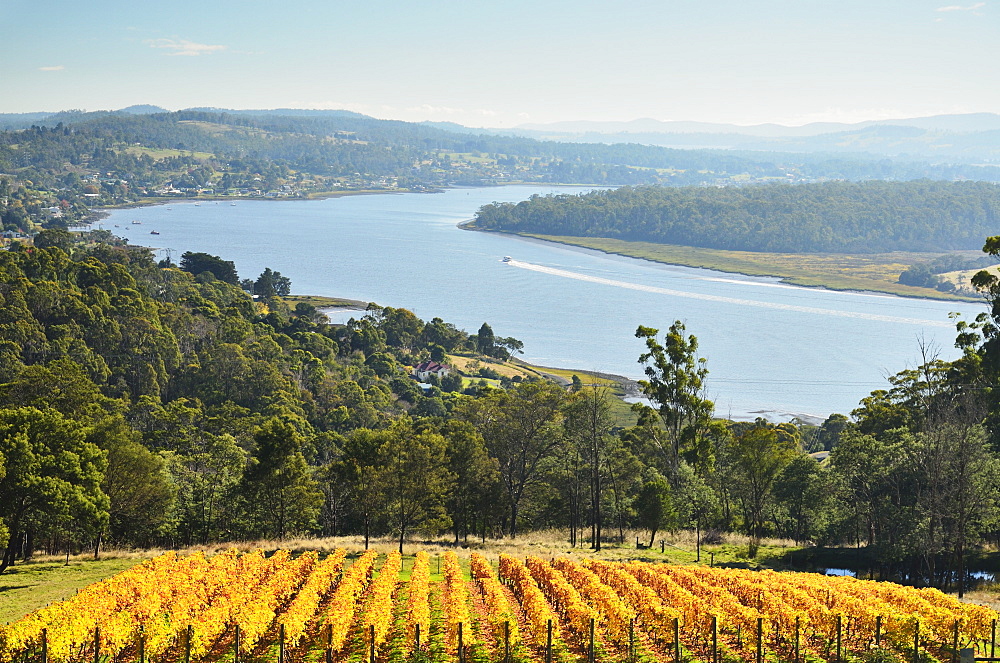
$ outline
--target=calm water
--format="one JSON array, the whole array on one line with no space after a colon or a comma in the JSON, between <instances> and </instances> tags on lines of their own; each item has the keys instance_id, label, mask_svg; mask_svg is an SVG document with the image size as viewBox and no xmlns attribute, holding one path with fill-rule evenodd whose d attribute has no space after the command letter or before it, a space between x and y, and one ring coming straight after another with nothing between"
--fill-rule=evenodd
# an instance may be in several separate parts
<instances>
[{"instance_id":1,"label":"calm water","mask_svg":"<svg viewBox=\"0 0 1000 663\"><path fill-rule=\"evenodd\" d=\"M551 191L576 194L584 188L513 187L458 189L442 193L356 196L316 201L258 201L181 203L115 212L99 224L140 244L171 250L175 262L184 251L208 252L234 261L242 277L255 277L267 266L291 278L294 293L338 296L408 308L427 321L436 315L473 333L486 320L498 335L522 339L527 360L544 365L602 371L641 378L637 357L645 348L633 335L638 324L665 329L677 318L699 339L701 355L708 358L709 390L719 414L742 418L764 413L773 418L797 415L825 416L832 412L848 413L871 390L886 387L885 377L918 363L920 342L937 349L943 359L954 358L954 327L947 314L955 310L971 320L982 306L783 286L775 281L663 265L512 237L460 230L455 225L472 217L479 206L494 201L517 201Z\"/></svg>"}]
</instances>

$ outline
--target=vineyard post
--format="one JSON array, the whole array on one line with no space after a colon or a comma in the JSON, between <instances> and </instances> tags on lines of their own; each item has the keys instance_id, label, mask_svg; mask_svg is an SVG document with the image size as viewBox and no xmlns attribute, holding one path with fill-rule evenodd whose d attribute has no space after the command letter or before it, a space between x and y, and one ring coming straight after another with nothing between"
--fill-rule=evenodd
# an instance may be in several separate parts
<instances>
[{"instance_id":1,"label":"vineyard post","mask_svg":"<svg viewBox=\"0 0 1000 663\"><path fill-rule=\"evenodd\" d=\"M673 621L674 655L675 663L681 663L681 651L680 647L679 618L675 617Z\"/></svg>"},{"instance_id":2,"label":"vineyard post","mask_svg":"<svg viewBox=\"0 0 1000 663\"><path fill-rule=\"evenodd\" d=\"M919 635L920 627L919 620L915 620L914 625L914 644L913 659L913 663L919 663Z\"/></svg>"},{"instance_id":3,"label":"vineyard post","mask_svg":"<svg viewBox=\"0 0 1000 663\"><path fill-rule=\"evenodd\" d=\"M333 659L332 644L332 624L328 624L326 645L325 652L325 663L332 663Z\"/></svg>"},{"instance_id":4,"label":"vineyard post","mask_svg":"<svg viewBox=\"0 0 1000 663\"><path fill-rule=\"evenodd\" d=\"M234 663L239 663L240 659L240 644L241 634L240 627L238 624L235 626L234 643Z\"/></svg>"},{"instance_id":5,"label":"vineyard post","mask_svg":"<svg viewBox=\"0 0 1000 663\"><path fill-rule=\"evenodd\" d=\"M635 619L634 617L630 619L629 630L629 636L628 655L628 659L630 663L634 661L635 655L635 640L634 633Z\"/></svg>"},{"instance_id":6,"label":"vineyard post","mask_svg":"<svg viewBox=\"0 0 1000 663\"><path fill-rule=\"evenodd\" d=\"M838 614L836 618L837 629L836 634L836 661L839 663L842 661L842 634L843 624L842 615Z\"/></svg>"},{"instance_id":7,"label":"vineyard post","mask_svg":"<svg viewBox=\"0 0 1000 663\"><path fill-rule=\"evenodd\" d=\"M186 629L185 648L185 663L190 663L191 657L191 643L193 627L189 624Z\"/></svg>"},{"instance_id":8,"label":"vineyard post","mask_svg":"<svg viewBox=\"0 0 1000 663\"><path fill-rule=\"evenodd\" d=\"M415 632L414 649L419 652L420 646L420 624L418 621L415 625Z\"/></svg>"},{"instance_id":9,"label":"vineyard post","mask_svg":"<svg viewBox=\"0 0 1000 663\"><path fill-rule=\"evenodd\" d=\"M376 648L375 641L375 627L372 623L369 627L369 639L370 643L369 656L369 663L375 663L375 652Z\"/></svg>"},{"instance_id":10,"label":"vineyard post","mask_svg":"<svg viewBox=\"0 0 1000 663\"><path fill-rule=\"evenodd\" d=\"M661 553L664 553L665 551L665 541L661 539Z\"/></svg>"},{"instance_id":11,"label":"vineyard post","mask_svg":"<svg viewBox=\"0 0 1000 663\"><path fill-rule=\"evenodd\" d=\"M505 620L504 625L504 663L510 663L510 622Z\"/></svg>"},{"instance_id":12,"label":"vineyard post","mask_svg":"<svg viewBox=\"0 0 1000 663\"><path fill-rule=\"evenodd\" d=\"M714 558L715 554L714 552L710 552L710 567L713 567L714 569Z\"/></svg>"},{"instance_id":13,"label":"vineyard post","mask_svg":"<svg viewBox=\"0 0 1000 663\"><path fill-rule=\"evenodd\" d=\"M595 618L591 617L589 624L589 638L588 659L589 663L595 663Z\"/></svg>"},{"instance_id":14,"label":"vineyard post","mask_svg":"<svg viewBox=\"0 0 1000 663\"><path fill-rule=\"evenodd\" d=\"M795 663L798 663L799 659L800 651L800 633L801 617L796 615L794 635L794 659Z\"/></svg>"},{"instance_id":15,"label":"vineyard post","mask_svg":"<svg viewBox=\"0 0 1000 663\"><path fill-rule=\"evenodd\" d=\"M140 624L138 639L138 649L139 663L145 663L145 641L144 626Z\"/></svg>"},{"instance_id":16,"label":"vineyard post","mask_svg":"<svg viewBox=\"0 0 1000 663\"><path fill-rule=\"evenodd\" d=\"M719 659L718 642L718 620L716 615L712 615L712 663L718 663Z\"/></svg>"},{"instance_id":17,"label":"vineyard post","mask_svg":"<svg viewBox=\"0 0 1000 663\"><path fill-rule=\"evenodd\" d=\"M954 623L953 630L953 644L952 663L958 663L959 653L959 634L960 622L956 619Z\"/></svg>"},{"instance_id":18,"label":"vineyard post","mask_svg":"<svg viewBox=\"0 0 1000 663\"><path fill-rule=\"evenodd\" d=\"M459 621L458 626L458 657L459 663L464 663L464 653L463 630L463 623Z\"/></svg>"},{"instance_id":19,"label":"vineyard post","mask_svg":"<svg viewBox=\"0 0 1000 663\"><path fill-rule=\"evenodd\" d=\"M546 650L545 663L552 663L552 626L553 628L552 620L548 618L547 623L547 639Z\"/></svg>"},{"instance_id":20,"label":"vineyard post","mask_svg":"<svg viewBox=\"0 0 1000 663\"><path fill-rule=\"evenodd\" d=\"M876 648L881 647L881 635L882 619L882 615L876 616L875 644Z\"/></svg>"},{"instance_id":21,"label":"vineyard post","mask_svg":"<svg viewBox=\"0 0 1000 663\"><path fill-rule=\"evenodd\" d=\"M279 650L278 663L284 663L286 658L285 653L285 624L281 623L279 627Z\"/></svg>"},{"instance_id":22,"label":"vineyard post","mask_svg":"<svg viewBox=\"0 0 1000 663\"><path fill-rule=\"evenodd\" d=\"M742 625L737 625L737 649L742 649Z\"/></svg>"},{"instance_id":23,"label":"vineyard post","mask_svg":"<svg viewBox=\"0 0 1000 663\"><path fill-rule=\"evenodd\" d=\"M94 663L99 663L100 653L100 631L99 626L95 626L94 637Z\"/></svg>"},{"instance_id":24,"label":"vineyard post","mask_svg":"<svg viewBox=\"0 0 1000 663\"><path fill-rule=\"evenodd\" d=\"M42 654L41 663L48 663L48 658L47 635L47 628L42 628Z\"/></svg>"},{"instance_id":25,"label":"vineyard post","mask_svg":"<svg viewBox=\"0 0 1000 663\"><path fill-rule=\"evenodd\" d=\"M993 618L992 622L991 635L991 657L996 657L996 640L997 620Z\"/></svg>"},{"instance_id":26,"label":"vineyard post","mask_svg":"<svg viewBox=\"0 0 1000 663\"><path fill-rule=\"evenodd\" d=\"M763 617L757 617L757 632L756 655L756 663L763 663Z\"/></svg>"}]
</instances>

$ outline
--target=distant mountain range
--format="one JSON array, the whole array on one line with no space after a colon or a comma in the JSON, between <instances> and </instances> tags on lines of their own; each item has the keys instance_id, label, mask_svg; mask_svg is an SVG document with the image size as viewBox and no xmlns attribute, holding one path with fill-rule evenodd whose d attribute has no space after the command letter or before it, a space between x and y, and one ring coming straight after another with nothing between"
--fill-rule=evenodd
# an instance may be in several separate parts
<instances>
[{"instance_id":1,"label":"distant mountain range","mask_svg":"<svg viewBox=\"0 0 1000 663\"><path fill-rule=\"evenodd\" d=\"M520 124L515 130L573 133L622 134L635 133L672 133L733 134L748 136L778 138L813 136L831 133L856 131L875 126L898 126L913 127L930 131L957 132L963 133L1000 130L1000 114L990 113L973 113L930 116L926 117L844 123L823 122L796 126L787 126L771 123L752 125L744 125L683 121L662 121L646 118L623 122L570 121L545 124Z\"/></svg>"},{"instance_id":2,"label":"distant mountain range","mask_svg":"<svg viewBox=\"0 0 1000 663\"><path fill-rule=\"evenodd\" d=\"M954 161L969 163L1000 163L1000 113L973 113L848 123L814 123L794 127L775 124L742 125L679 121L667 122L650 119L640 119L627 122L601 122L579 121L524 125L497 133L564 142L595 143L635 143L685 149L720 149L775 152L869 153L874 155Z\"/></svg>"},{"instance_id":3,"label":"distant mountain range","mask_svg":"<svg viewBox=\"0 0 1000 663\"><path fill-rule=\"evenodd\" d=\"M662 121L646 118L623 122L567 121L548 124L525 124L511 129L466 127L452 122L424 122L419 125L459 134L512 136L567 143L619 144L626 143L691 150L701 149L798 154L852 155L856 157L889 157L938 163L1000 165L1000 113L969 113L848 123L823 122L796 126L773 124L743 125L687 121ZM0 114L0 130L22 129L43 122L48 125L78 121L82 115L141 115L171 112L155 105L135 105L114 111ZM238 110L204 107L186 110L261 117L336 118L375 119L358 113L344 110L264 109Z\"/></svg>"}]
</instances>

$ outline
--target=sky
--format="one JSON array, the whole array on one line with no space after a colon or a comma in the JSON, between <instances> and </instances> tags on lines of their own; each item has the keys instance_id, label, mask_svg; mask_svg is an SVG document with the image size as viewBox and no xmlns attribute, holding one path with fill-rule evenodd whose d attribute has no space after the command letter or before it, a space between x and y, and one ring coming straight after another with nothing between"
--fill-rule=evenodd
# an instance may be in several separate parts
<instances>
[{"instance_id":1,"label":"sky","mask_svg":"<svg viewBox=\"0 0 1000 663\"><path fill-rule=\"evenodd\" d=\"M942 114L1000 111L1000 0L823 0L633 0L619 4L586 0L438 0L365 2L357 0L225 0L156 2L107 0L0 0L0 113L115 109L147 103L173 110L193 107L346 109L385 119L449 121L475 127L503 127L570 120L623 121L641 118L751 124L771 122L795 126L816 121L851 122Z\"/></svg>"}]
</instances>

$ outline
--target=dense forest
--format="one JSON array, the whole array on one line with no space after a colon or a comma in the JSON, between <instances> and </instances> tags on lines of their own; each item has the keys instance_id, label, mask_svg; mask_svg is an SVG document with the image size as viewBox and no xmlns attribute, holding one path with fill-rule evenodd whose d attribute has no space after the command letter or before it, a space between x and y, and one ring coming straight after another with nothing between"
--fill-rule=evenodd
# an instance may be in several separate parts
<instances>
[{"instance_id":1,"label":"dense forest","mask_svg":"<svg viewBox=\"0 0 1000 663\"><path fill-rule=\"evenodd\" d=\"M426 191L453 185L491 185L528 182L606 185L747 185L778 181L897 179L997 179L993 168L842 156L741 152L721 150L682 150L636 144L597 144L563 143L445 129L427 124L380 120L348 112L275 111L258 113L211 110L189 110L146 114L115 112L62 112L42 118L19 117L0 133L0 220L5 231L31 234L41 227L78 222L95 208L167 198L208 196L297 197L360 190Z\"/></svg>"},{"instance_id":2,"label":"dense forest","mask_svg":"<svg viewBox=\"0 0 1000 663\"><path fill-rule=\"evenodd\" d=\"M958 324L963 357L951 364L929 357L923 366L894 375L886 389L867 396L851 416L833 415L821 426L719 420L704 395L709 364L698 356L697 340L677 321L664 332L640 326L635 352L647 375L640 385L654 407L637 405L635 425L622 426L612 415L610 392L575 381L568 388L546 380L486 380L452 373L421 387L408 367L461 354L477 358L484 374L521 348L520 341L496 335L487 323L472 335L437 318L425 323L406 310L373 306L345 325L332 325L307 303L290 308L280 296L291 285L273 270L245 280L225 257L186 252L179 265L155 262L147 249L78 242L61 229L40 232L34 246L16 245L0 257L0 572L38 549L162 545L317 534L395 535L401 545L410 534L450 532L456 542L555 527L568 531L571 544L598 547L625 536L626 528L645 528L652 544L658 532L680 528L746 532L755 542L771 534L814 543L863 543L884 572L909 572L942 584L954 578L975 546L1000 536L1000 406L995 388L1000 367L1000 311ZM1000 302L1000 282L984 273L976 283ZM830 460L822 464L805 452L831 450Z\"/></svg>"},{"instance_id":3,"label":"dense forest","mask_svg":"<svg viewBox=\"0 0 1000 663\"><path fill-rule=\"evenodd\" d=\"M837 182L749 187L680 187L642 186L596 191L578 195L537 195L519 203L493 203L478 210L474 223L475 228L521 233L610 238L709 248L765 252L877 253L895 251L932 252L981 248L983 237L1000 232L1000 186L985 182L949 182L918 180L907 182Z\"/></svg>"}]
</instances>

